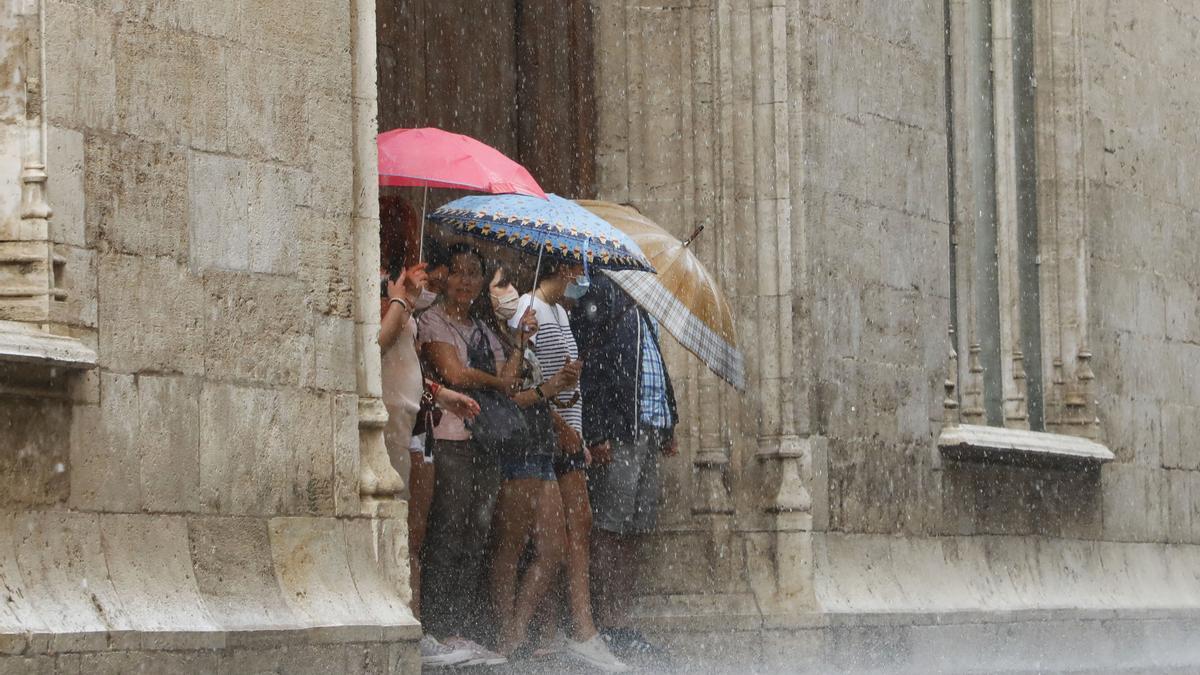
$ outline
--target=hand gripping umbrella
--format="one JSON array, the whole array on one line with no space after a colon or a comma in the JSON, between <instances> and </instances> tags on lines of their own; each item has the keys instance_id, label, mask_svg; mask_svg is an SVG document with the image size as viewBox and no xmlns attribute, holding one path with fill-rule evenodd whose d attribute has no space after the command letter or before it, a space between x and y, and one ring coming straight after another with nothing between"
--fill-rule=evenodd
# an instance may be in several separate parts
<instances>
[{"instance_id":1,"label":"hand gripping umbrella","mask_svg":"<svg viewBox=\"0 0 1200 675\"><path fill-rule=\"evenodd\" d=\"M545 199L546 194L525 168L492 147L470 137L433 128L394 129L377 136L379 184L383 186L425 187L422 206L420 247L423 259L424 225L429 187L463 189L497 194L514 193Z\"/></svg>"},{"instance_id":2,"label":"hand gripping umbrella","mask_svg":"<svg viewBox=\"0 0 1200 675\"><path fill-rule=\"evenodd\" d=\"M743 356L737 347L737 337L731 306L716 281L689 248L699 229L686 240L681 241L631 207L600 201L579 200L579 204L629 235L642 249L656 269L657 275L633 270L604 270L610 277L684 346L704 362L714 373L741 391L745 381Z\"/></svg>"},{"instance_id":3,"label":"hand gripping umbrella","mask_svg":"<svg viewBox=\"0 0 1200 675\"><path fill-rule=\"evenodd\" d=\"M537 256L540 260L544 256L604 269L654 271L654 267L634 240L619 229L575 203L552 194L545 199L514 194L468 196L443 205L429 216L432 221L466 234Z\"/></svg>"}]
</instances>

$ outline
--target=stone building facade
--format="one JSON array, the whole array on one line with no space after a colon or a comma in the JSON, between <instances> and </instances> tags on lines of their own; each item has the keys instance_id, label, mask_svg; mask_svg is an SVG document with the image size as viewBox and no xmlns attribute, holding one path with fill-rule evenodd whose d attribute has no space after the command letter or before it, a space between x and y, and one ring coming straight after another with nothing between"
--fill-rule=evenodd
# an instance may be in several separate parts
<instances>
[{"instance_id":1,"label":"stone building facade","mask_svg":"<svg viewBox=\"0 0 1200 675\"><path fill-rule=\"evenodd\" d=\"M1126 0L841 0L592 0L584 5L593 91L571 94L595 119L579 136L589 169L563 168L566 184L636 207L680 235L707 225L695 248L734 299L747 360L748 392L731 391L673 344L667 352L682 406L681 456L669 463L664 510L638 609L642 621L704 667L776 670L1140 668L1200 662L1192 639L1200 620L1200 258L1192 114L1200 99L1191 65L1200 49L1200 12L1181 2ZM376 19L405 17L406 2L178 2L19 0L2 20L5 78L0 218L0 670L120 672L153 657L177 670L385 671L411 669L416 625L406 608L402 483L383 460L376 325L377 196L373 149L378 96L394 121L407 80L391 76L408 43Z\"/></svg>"}]
</instances>

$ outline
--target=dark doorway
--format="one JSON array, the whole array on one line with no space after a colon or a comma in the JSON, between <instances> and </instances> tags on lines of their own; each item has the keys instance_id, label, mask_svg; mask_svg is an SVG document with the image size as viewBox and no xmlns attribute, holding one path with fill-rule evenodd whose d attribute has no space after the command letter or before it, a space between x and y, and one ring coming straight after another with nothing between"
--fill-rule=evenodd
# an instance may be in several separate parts
<instances>
[{"instance_id":1,"label":"dark doorway","mask_svg":"<svg viewBox=\"0 0 1200 675\"><path fill-rule=\"evenodd\" d=\"M401 127L434 126L475 137L494 146L528 168L545 190L571 197L594 197L595 141L592 16L588 0L379 0L377 7L380 131Z\"/></svg>"}]
</instances>

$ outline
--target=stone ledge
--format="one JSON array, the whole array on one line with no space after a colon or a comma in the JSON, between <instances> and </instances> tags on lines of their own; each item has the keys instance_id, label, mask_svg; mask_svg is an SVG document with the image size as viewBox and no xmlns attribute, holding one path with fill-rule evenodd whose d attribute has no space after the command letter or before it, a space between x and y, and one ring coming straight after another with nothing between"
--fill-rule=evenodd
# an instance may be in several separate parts
<instances>
[{"instance_id":1,"label":"stone ledge","mask_svg":"<svg viewBox=\"0 0 1200 675\"><path fill-rule=\"evenodd\" d=\"M419 640L420 628L408 609L402 549L376 520L288 517L270 519L141 514L113 514L47 510L15 514L0 512L0 653L25 655L108 652L264 649L280 645L405 642Z\"/></svg>"},{"instance_id":2,"label":"stone ledge","mask_svg":"<svg viewBox=\"0 0 1200 675\"><path fill-rule=\"evenodd\" d=\"M1059 434L977 425L954 425L943 428L938 438L937 443L942 456L950 461L1036 465L1081 464L1097 464L1112 461L1115 457L1111 450L1101 444L1087 439Z\"/></svg>"},{"instance_id":3,"label":"stone ledge","mask_svg":"<svg viewBox=\"0 0 1200 675\"><path fill-rule=\"evenodd\" d=\"M90 369L96 367L97 357L95 351L89 348L76 339L44 332L22 323L9 321L0 321L0 361L27 364L35 364L56 368L79 369Z\"/></svg>"}]
</instances>

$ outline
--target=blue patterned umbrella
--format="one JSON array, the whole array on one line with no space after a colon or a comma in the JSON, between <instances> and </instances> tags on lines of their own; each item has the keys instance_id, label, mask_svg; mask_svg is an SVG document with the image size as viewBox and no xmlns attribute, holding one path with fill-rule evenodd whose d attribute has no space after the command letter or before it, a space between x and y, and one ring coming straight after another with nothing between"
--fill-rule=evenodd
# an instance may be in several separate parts
<instances>
[{"instance_id":1,"label":"blue patterned umbrella","mask_svg":"<svg viewBox=\"0 0 1200 675\"><path fill-rule=\"evenodd\" d=\"M633 239L606 221L569 200L550 193L547 200L515 194L467 196L444 205L428 216L436 223L451 227L458 232L467 234L531 254L583 263L600 268L617 270L628 269L653 272L654 268Z\"/></svg>"}]
</instances>

